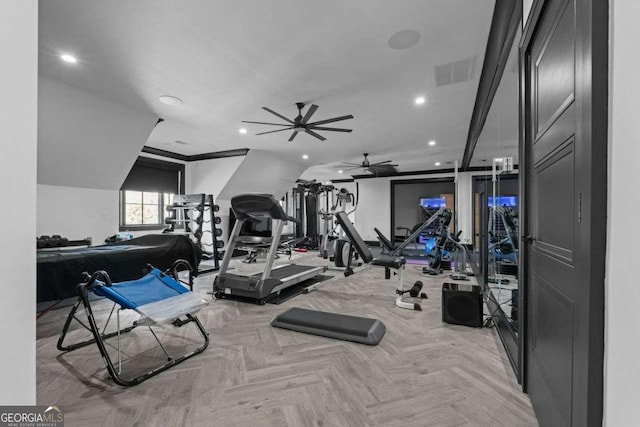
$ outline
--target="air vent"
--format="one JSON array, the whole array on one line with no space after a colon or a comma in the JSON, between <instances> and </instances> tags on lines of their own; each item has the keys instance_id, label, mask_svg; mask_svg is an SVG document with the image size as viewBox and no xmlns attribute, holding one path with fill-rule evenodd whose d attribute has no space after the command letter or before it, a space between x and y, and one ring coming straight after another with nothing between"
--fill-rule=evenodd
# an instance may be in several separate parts
<instances>
[{"instance_id":1,"label":"air vent","mask_svg":"<svg viewBox=\"0 0 640 427\"><path fill-rule=\"evenodd\" d=\"M470 58L454 62L434 66L435 86L442 86L459 83L471 80L473 79L476 57L476 56Z\"/></svg>"}]
</instances>

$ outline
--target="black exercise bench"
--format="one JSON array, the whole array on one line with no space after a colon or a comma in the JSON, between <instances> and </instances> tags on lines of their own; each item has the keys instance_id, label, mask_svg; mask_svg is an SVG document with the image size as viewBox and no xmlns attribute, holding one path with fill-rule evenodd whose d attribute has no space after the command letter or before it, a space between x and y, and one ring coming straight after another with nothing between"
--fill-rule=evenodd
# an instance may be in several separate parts
<instances>
[{"instance_id":1,"label":"black exercise bench","mask_svg":"<svg viewBox=\"0 0 640 427\"><path fill-rule=\"evenodd\" d=\"M406 261L404 257L393 255L384 255L374 258L371 252L349 219L345 212L338 212L335 219L351 242L351 246L360 256L364 263L370 263L373 265L385 267L385 279L390 279L392 275L391 270L396 270L399 278L399 285L397 291L396 305L399 307L414 310L421 310L420 304L406 302L402 299L408 294L413 297L427 298L426 294L420 292L423 283L418 282L409 290L404 289L403 277ZM350 275L352 271L349 264L344 275Z\"/></svg>"}]
</instances>

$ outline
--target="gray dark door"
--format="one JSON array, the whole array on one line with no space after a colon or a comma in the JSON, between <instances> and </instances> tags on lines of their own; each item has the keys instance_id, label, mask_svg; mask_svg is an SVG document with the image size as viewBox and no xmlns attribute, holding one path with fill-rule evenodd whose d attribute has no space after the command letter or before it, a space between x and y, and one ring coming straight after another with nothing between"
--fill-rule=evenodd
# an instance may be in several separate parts
<instances>
[{"instance_id":1,"label":"gray dark door","mask_svg":"<svg viewBox=\"0 0 640 427\"><path fill-rule=\"evenodd\" d=\"M594 152L591 129L584 124L590 119L592 91L585 72L591 69L591 59L585 53L590 41L576 24L583 12L576 9L576 0L548 0L541 11L536 28L523 48L524 82L524 146L526 206L525 213L526 268L525 272L527 320L525 382L540 423L544 426L583 426L600 424L602 361L601 350L595 350L601 335L603 310L593 298L592 286L604 286L590 271L590 263L604 261L592 258L598 254L589 251L594 228L593 195L603 190L593 188L592 179L593 165L590 161Z\"/></svg>"}]
</instances>

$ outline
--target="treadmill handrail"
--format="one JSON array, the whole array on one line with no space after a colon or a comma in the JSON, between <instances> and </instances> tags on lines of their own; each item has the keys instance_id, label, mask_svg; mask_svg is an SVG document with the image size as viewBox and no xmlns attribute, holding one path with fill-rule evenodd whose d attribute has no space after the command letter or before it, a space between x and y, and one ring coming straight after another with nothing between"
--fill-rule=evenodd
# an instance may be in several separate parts
<instances>
[{"instance_id":1,"label":"treadmill handrail","mask_svg":"<svg viewBox=\"0 0 640 427\"><path fill-rule=\"evenodd\" d=\"M271 194L250 194L242 194L232 197L231 202L231 207L237 219L241 219L266 217L275 220L282 220L287 221L289 217L280 204Z\"/></svg>"}]
</instances>

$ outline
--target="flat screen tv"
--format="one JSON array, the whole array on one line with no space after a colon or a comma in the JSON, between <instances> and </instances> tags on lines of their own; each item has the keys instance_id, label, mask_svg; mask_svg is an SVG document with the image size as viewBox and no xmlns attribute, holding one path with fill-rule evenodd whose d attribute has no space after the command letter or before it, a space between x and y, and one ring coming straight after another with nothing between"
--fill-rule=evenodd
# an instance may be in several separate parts
<instances>
[{"instance_id":1,"label":"flat screen tv","mask_svg":"<svg viewBox=\"0 0 640 427\"><path fill-rule=\"evenodd\" d=\"M256 221L247 221L244 223L240 233L241 236L247 236L272 237L272 220L269 218L263 218ZM234 209L230 209L229 226L229 237L236 221L236 219L233 210Z\"/></svg>"},{"instance_id":2,"label":"flat screen tv","mask_svg":"<svg viewBox=\"0 0 640 427\"><path fill-rule=\"evenodd\" d=\"M518 196L495 196L495 202L496 206L501 207L507 207L514 208L518 206ZM488 206L493 208L494 204L494 197L488 196Z\"/></svg>"},{"instance_id":3,"label":"flat screen tv","mask_svg":"<svg viewBox=\"0 0 640 427\"><path fill-rule=\"evenodd\" d=\"M420 198L419 206L423 207L427 209L438 209L444 207L446 207L446 199L443 197L438 197L434 198Z\"/></svg>"}]
</instances>

